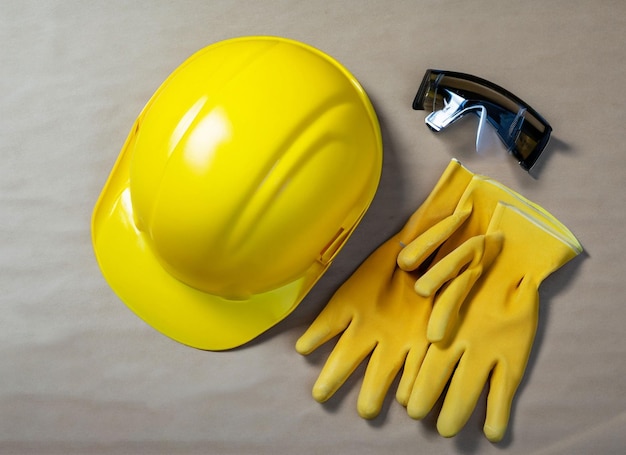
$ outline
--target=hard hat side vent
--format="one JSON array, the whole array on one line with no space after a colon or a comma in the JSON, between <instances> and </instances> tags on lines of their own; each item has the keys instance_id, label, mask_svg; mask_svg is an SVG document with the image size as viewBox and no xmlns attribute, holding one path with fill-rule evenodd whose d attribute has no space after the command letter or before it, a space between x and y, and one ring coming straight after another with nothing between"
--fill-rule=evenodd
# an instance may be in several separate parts
<instances>
[{"instance_id":1,"label":"hard hat side vent","mask_svg":"<svg viewBox=\"0 0 626 455\"><path fill-rule=\"evenodd\" d=\"M342 226L326 246L322 250L318 259L318 261L324 265L326 265L331 262L337 252L339 251L349 235L349 231L346 231Z\"/></svg>"}]
</instances>

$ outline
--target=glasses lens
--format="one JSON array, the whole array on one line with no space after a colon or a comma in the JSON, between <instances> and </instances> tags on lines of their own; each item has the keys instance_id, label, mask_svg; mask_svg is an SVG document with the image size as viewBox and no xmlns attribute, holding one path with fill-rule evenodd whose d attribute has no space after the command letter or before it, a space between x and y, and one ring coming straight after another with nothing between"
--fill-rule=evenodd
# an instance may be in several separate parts
<instances>
[{"instance_id":1,"label":"glasses lens","mask_svg":"<svg viewBox=\"0 0 626 455\"><path fill-rule=\"evenodd\" d=\"M548 141L552 130L548 122L526 103L505 89L478 77L462 73L428 69L413 103L413 109L435 112L450 108L452 100L458 115L462 112L479 112L476 108L481 107L480 112L486 112L488 121L496 130L500 138L525 170L529 170L536 162Z\"/></svg>"}]
</instances>

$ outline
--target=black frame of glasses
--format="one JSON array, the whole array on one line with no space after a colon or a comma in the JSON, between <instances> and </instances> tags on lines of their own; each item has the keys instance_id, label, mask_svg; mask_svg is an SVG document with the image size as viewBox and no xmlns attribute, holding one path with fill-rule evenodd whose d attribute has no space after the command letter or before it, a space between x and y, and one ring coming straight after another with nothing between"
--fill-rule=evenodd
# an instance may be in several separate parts
<instances>
[{"instance_id":1,"label":"black frame of glasses","mask_svg":"<svg viewBox=\"0 0 626 455\"><path fill-rule=\"evenodd\" d=\"M508 151L517 159L521 167L529 171L538 160L549 140L552 130L550 124L533 108L517 96L500 86L482 78L465 73L433 69L428 69L424 76L412 106L414 110L436 110L438 103L444 108L443 94L446 89L464 98L473 105L486 106L490 123L496 128L498 135L507 147ZM515 130L511 124L504 128L503 117L514 118ZM524 121L518 122L521 117Z\"/></svg>"}]
</instances>

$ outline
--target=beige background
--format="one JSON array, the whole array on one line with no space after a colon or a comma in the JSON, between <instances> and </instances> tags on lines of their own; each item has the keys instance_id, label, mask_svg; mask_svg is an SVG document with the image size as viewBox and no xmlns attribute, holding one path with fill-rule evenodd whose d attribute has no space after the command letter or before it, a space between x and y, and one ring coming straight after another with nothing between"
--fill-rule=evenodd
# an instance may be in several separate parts
<instances>
[{"instance_id":1,"label":"beige background","mask_svg":"<svg viewBox=\"0 0 626 455\"><path fill-rule=\"evenodd\" d=\"M624 196L626 100L626 3L620 0L566 1L233 1L3 1L0 9L0 453L315 454L621 454L626 452L626 375L624 329L626 318L626 200ZM119 301L102 278L92 252L89 227L91 209L136 115L163 79L191 53L220 39L253 34L281 35L309 43L337 58L357 76L371 97L383 126L385 161L381 185L370 211L329 272L290 317L248 346L228 353L201 352L175 343L146 326ZM437 435L433 415L418 423L390 396L380 417L370 423L359 418L355 408L362 370L329 402L322 406L311 399L310 389L331 347L304 359L293 350L294 343L340 284L376 246L394 232L423 199L453 156L473 170L496 178L552 211L579 237L587 252L548 279L541 288L541 324L529 367L514 406L510 429L503 443L492 445L481 434L485 404L481 404L462 433L449 440ZM474 126L470 120L437 136L423 125L424 114L409 107L427 67L465 71L490 79L524 98L553 124L554 134L536 179L523 172L510 157L484 159L473 152Z\"/></svg>"}]
</instances>

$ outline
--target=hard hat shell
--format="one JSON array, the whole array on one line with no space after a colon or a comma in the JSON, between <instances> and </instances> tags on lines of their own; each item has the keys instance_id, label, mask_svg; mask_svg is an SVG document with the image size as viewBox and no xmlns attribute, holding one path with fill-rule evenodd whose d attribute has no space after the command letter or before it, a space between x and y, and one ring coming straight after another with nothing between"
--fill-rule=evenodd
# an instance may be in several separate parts
<instances>
[{"instance_id":1,"label":"hard hat shell","mask_svg":"<svg viewBox=\"0 0 626 455\"><path fill-rule=\"evenodd\" d=\"M169 76L146 105L132 129L94 209L92 220L93 247L103 274L114 291L140 317L161 332L182 343L202 349L221 350L240 346L276 324L293 310L328 267L366 211L376 191L382 167L382 142L376 115L362 87L342 65L320 51L302 43L278 37L244 37L219 42L195 53Z\"/></svg>"}]
</instances>

